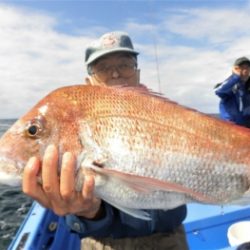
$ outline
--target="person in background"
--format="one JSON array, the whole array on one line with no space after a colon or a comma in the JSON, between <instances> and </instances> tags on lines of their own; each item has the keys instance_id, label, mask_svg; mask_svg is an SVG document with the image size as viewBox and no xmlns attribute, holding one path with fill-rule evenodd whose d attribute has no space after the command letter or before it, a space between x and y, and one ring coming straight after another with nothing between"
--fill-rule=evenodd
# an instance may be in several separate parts
<instances>
[{"instance_id":1,"label":"person in background","mask_svg":"<svg viewBox=\"0 0 250 250\"><path fill-rule=\"evenodd\" d=\"M239 57L235 62L232 69L232 73L230 77L225 80L224 82L220 83L215 86L215 94L220 97L219 112L220 110L220 117L225 120L231 121L239 125L245 126L250 128L250 60L246 57Z\"/></svg>"},{"instance_id":2,"label":"person in background","mask_svg":"<svg viewBox=\"0 0 250 250\"><path fill-rule=\"evenodd\" d=\"M51 209L57 214L65 217L66 222L71 229L80 235L83 239L83 249L126 249L130 250L137 249L159 249L186 250L188 248L182 223L186 216L186 206L184 205L167 211L159 210L146 210L152 217L152 221L147 221L135 218L115 208L94 196L94 178L87 175L81 192L76 192L74 188L75 184L74 173L75 160L72 154L68 152L63 155L61 167L61 173L58 177L58 149L52 145L47 148L42 162L35 158L31 158L25 168L23 180L23 192L32 197L39 202L45 207ZM138 52L134 50L132 42L128 34L121 32L110 32L102 36L87 48L85 54L85 63L87 68L88 76L86 79L86 84L97 85L106 85L111 86L115 85L144 86L140 84L140 76L137 63L137 58ZM38 184L36 175L41 168L42 174L42 185Z\"/></svg>"}]
</instances>

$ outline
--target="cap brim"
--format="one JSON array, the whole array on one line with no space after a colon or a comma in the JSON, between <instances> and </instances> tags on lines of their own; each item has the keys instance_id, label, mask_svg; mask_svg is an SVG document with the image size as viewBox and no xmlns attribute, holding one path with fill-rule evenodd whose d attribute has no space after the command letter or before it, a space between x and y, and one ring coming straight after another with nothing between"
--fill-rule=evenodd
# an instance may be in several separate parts
<instances>
[{"instance_id":1,"label":"cap brim","mask_svg":"<svg viewBox=\"0 0 250 250\"><path fill-rule=\"evenodd\" d=\"M118 48L109 49L97 51L92 54L85 63L87 65L88 65L96 60L101 57L105 55L111 54L117 52L127 52L132 54L137 55L140 53L138 52L128 48L122 48L120 47Z\"/></svg>"}]
</instances>

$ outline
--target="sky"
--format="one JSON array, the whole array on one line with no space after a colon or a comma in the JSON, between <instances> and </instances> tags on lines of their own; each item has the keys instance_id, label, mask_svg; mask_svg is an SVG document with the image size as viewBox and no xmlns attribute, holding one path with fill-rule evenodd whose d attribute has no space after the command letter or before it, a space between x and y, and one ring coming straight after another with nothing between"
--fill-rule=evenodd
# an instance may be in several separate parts
<instances>
[{"instance_id":1,"label":"sky","mask_svg":"<svg viewBox=\"0 0 250 250\"><path fill-rule=\"evenodd\" d=\"M17 118L24 114L42 98L56 88L67 85L82 84L87 74L84 63L84 52L88 45L103 34L110 31L125 31L131 36L136 50L140 52L138 59L141 72L141 81L154 91L162 93L170 99L182 105L207 113L218 113L218 106L219 98L214 94L213 87L227 78L231 73L232 65L237 58L243 56L250 57L250 0L244 0L157 0L109 1L105 0L79 1L42 0L24 1L0 0L0 118Z\"/></svg>"}]
</instances>

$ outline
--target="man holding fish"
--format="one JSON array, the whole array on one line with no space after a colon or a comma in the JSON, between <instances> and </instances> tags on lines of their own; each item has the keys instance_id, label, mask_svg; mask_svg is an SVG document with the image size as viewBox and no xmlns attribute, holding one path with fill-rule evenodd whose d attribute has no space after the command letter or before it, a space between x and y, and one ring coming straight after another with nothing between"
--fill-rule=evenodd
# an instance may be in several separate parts
<instances>
[{"instance_id":1,"label":"man holding fish","mask_svg":"<svg viewBox=\"0 0 250 250\"><path fill-rule=\"evenodd\" d=\"M130 211L123 212L122 210L116 208L94 196L95 180L94 175L86 173L83 186L80 192L75 191L76 182L75 177L75 168L76 160L71 152L65 152L60 163L61 173L58 175L58 169L59 155L58 148L54 145L49 145L46 150L42 162L36 157L31 157L25 168L23 178L23 191L45 207L51 209L57 214L65 217L70 228L78 233L84 239L83 244L84 249L103 249L108 246L112 249L164 249L183 250L188 249L183 228L182 223L186 215L186 206L184 205L168 210L145 210L151 219L146 221L142 214L137 215ZM89 75L86 79L86 83L90 85L128 85L133 87L137 86L146 91L146 87L140 84L139 75L139 71L137 67L137 58L138 52L134 50L132 42L130 38L126 33L120 32L111 32L104 35L88 47L85 54L85 61ZM37 183L37 175L41 171L42 184Z\"/></svg>"}]
</instances>

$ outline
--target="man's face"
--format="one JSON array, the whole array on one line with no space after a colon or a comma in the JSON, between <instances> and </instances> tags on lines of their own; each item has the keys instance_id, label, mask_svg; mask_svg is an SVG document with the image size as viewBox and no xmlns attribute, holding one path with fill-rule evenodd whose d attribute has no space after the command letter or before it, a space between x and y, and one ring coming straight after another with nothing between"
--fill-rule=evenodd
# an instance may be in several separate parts
<instances>
[{"instance_id":1,"label":"man's face","mask_svg":"<svg viewBox=\"0 0 250 250\"><path fill-rule=\"evenodd\" d=\"M235 70L240 76L243 81L244 81L248 80L250 73L250 65L248 64L243 64L239 66L235 66Z\"/></svg>"},{"instance_id":2,"label":"man's face","mask_svg":"<svg viewBox=\"0 0 250 250\"><path fill-rule=\"evenodd\" d=\"M137 69L137 65L135 58L131 54L122 52L117 52L119 53L115 53L105 56L96 61L91 67L92 74L90 76L89 80L92 85L107 85L111 86L116 85L123 85L136 86L139 82L139 72Z\"/></svg>"},{"instance_id":3,"label":"man's face","mask_svg":"<svg viewBox=\"0 0 250 250\"><path fill-rule=\"evenodd\" d=\"M250 65L248 64L244 64L240 66L242 76L249 77L250 71Z\"/></svg>"}]
</instances>

